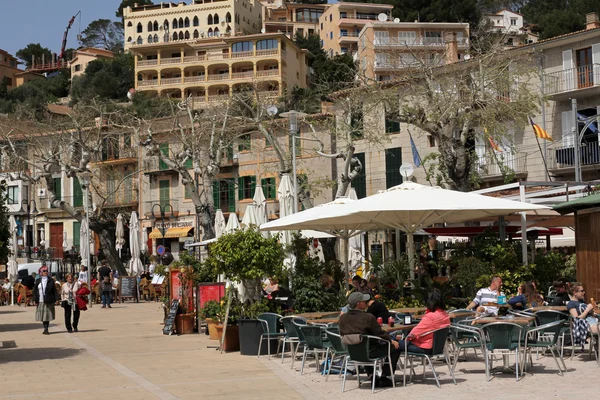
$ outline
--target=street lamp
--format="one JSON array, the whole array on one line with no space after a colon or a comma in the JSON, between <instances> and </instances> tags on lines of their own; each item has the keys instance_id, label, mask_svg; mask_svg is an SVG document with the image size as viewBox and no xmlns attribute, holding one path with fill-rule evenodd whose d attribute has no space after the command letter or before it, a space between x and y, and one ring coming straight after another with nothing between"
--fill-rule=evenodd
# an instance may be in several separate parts
<instances>
[{"instance_id":1,"label":"street lamp","mask_svg":"<svg viewBox=\"0 0 600 400\"><path fill-rule=\"evenodd\" d=\"M577 99L571 99L572 109L574 125L572 128L574 132L574 163L575 181L580 182L584 179L582 178L581 165L581 156L580 151L581 141L586 130L594 123L598 121L599 117L597 114L593 116L585 118L578 118L577 105ZM584 123L584 127L579 131L579 123Z\"/></svg>"},{"instance_id":2,"label":"street lamp","mask_svg":"<svg viewBox=\"0 0 600 400\"><path fill-rule=\"evenodd\" d=\"M89 301L90 309L92 306L92 297L91 274L91 254L90 239L89 212L89 186L91 182L91 172L87 170L79 175L79 180L81 184L85 190L85 200L84 204L86 223L87 228L86 237L88 248L87 261L86 259L87 269L87 280L90 288Z\"/></svg>"},{"instance_id":3,"label":"street lamp","mask_svg":"<svg viewBox=\"0 0 600 400\"><path fill-rule=\"evenodd\" d=\"M23 199L21 203L21 208L22 212L27 212L27 227L25 231L26 238L27 256L29 258L31 258L31 247L35 246L36 242L35 241L35 232L36 216L38 212L36 205L36 200L29 200ZM35 214L33 218L32 235L31 244L29 243L28 230L29 230L31 213Z\"/></svg>"},{"instance_id":4,"label":"street lamp","mask_svg":"<svg viewBox=\"0 0 600 400\"><path fill-rule=\"evenodd\" d=\"M290 110L290 111L280 114L281 117L288 118L289 122L289 129L292 140L292 162L293 184L293 199L294 197L293 211L295 214L298 210L298 194L297 179L296 156L296 140L299 126L298 125L298 119L306 117L308 114L300 112L294 110Z\"/></svg>"}]
</instances>

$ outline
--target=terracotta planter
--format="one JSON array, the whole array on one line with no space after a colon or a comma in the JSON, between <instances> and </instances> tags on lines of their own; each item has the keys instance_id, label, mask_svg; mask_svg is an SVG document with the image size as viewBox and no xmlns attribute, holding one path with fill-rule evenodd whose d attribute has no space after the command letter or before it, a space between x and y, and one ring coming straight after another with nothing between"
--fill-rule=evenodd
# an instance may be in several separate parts
<instances>
[{"instance_id":1,"label":"terracotta planter","mask_svg":"<svg viewBox=\"0 0 600 400\"><path fill-rule=\"evenodd\" d=\"M206 321L208 329L209 334L209 338L212 340L219 340L221 339L221 335L217 332L217 328L216 328L219 324L217 321L207 317Z\"/></svg>"},{"instance_id":2,"label":"terracotta planter","mask_svg":"<svg viewBox=\"0 0 600 400\"><path fill-rule=\"evenodd\" d=\"M226 331L224 345L224 351L227 352L240 351L239 340L239 329L237 325L228 325ZM223 325L216 325L216 329L218 333L219 339L220 340L222 336L223 332Z\"/></svg>"},{"instance_id":3,"label":"terracotta planter","mask_svg":"<svg viewBox=\"0 0 600 400\"><path fill-rule=\"evenodd\" d=\"M175 325L177 334L190 334L194 332L194 320L195 314L178 314L175 319Z\"/></svg>"}]
</instances>

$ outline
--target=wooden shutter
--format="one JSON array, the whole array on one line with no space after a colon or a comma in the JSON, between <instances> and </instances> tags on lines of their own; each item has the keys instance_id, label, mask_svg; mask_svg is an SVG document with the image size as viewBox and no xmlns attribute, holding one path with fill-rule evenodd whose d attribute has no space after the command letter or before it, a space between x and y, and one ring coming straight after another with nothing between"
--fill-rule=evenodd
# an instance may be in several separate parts
<instances>
[{"instance_id":1,"label":"wooden shutter","mask_svg":"<svg viewBox=\"0 0 600 400\"><path fill-rule=\"evenodd\" d=\"M80 183L78 178L73 176L72 180L73 186L73 206L76 207L82 207L83 205L83 195Z\"/></svg>"},{"instance_id":2,"label":"wooden shutter","mask_svg":"<svg viewBox=\"0 0 600 400\"><path fill-rule=\"evenodd\" d=\"M256 176L252 176L250 177L251 181L251 192L249 198L253 198L254 194L256 190Z\"/></svg>"},{"instance_id":3,"label":"wooden shutter","mask_svg":"<svg viewBox=\"0 0 600 400\"><path fill-rule=\"evenodd\" d=\"M242 201L245 197L244 196L244 183L245 177L238 177L238 200Z\"/></svg>"},{"instance_id":4,"label":"wooden shutter","mask_svg":"<svg viewBox=\"0 0 600 400\"><path fill-rule=\"evenodd\" d=\"M563 70L564 90L573 90L575 87L575 77L576 75L574 70L573 59L573 50L566 50L562 52Z\"/></svg>"},{"instance_id":5,"label":"wooden shutter","mask_svg":"<svg viewBox=\"0 0 600 400\"><path fill-rule=\"evenodd\" d=\"M169 144L167 143L163 143L165 144L160 144L159 147L160 152L166 157L170 156L169 155ZM159 166L159 170L167 170L168 168L168 166L161 160L160 159Z\"/></svg>"},{"instance_id":6,"label":"wooden shutter","mask_svg":"<svg viewBox=\"0 0 600 400\"><path fill-rule=\"evenodd\" d=\"M72 227L73 225L73 246L75 246L76 251L80 252L80 235L81 223L78 221L74 221Z\"/></svg>"},{"instance_id":7,"label":"wooden shutter","mask_svg":"<svg viewBox=\"0 0 600 400\"><path fill-rule=\"evenodd\" d=\"M572 129L574 124L572 111L561 112L562 139L562 143L564 147L573 147L575 142L575 137L574 133Z\"/></svg>"},{"instance_id":8,"label":"wooden shutter","mask_svg":"<svg viewBox=\"0 0 600 400\"><path fill-rule=\"evenodd\" d=\"M220 198L219 193L220 195L219 188L219 182L218 180L214 180L212 186L213 196L213 200L215 209L220 209Z\"/></svg>"},{"instance_id":9,"label":"wooden shutter","mask_svg":"<svg viewBox=\"0 0 600 400\"><path fill-rule=\"evenodd\" d=\"M62 178L54 178L53 181L54 189L56 200L62 200Z\"/></svg>"},{"instance_id":10,"label":"wooden shutter","mask_svg":"<svg viewBox=\"0 0 600 400\"><path fill-rule=\"evenodd\" d=\"M229 179L228 182L228 211L231 212L235 212L236 209L235 204L235 190L234 179Z\"/></svg>"},{"instance_id":11,"label":"wooden shutter","mask_svg":"<svg viewBox=\"0 0 600 400\"><path fill-rule=\"evenodd\" d=\"M391 148L385 151L386 175L386 190L394 186L401 184L403 180L399 170L402 163L402 158L401 147Z\"/></svg>"},{"instance_id":12,"label":"wooden shutter","mask_svg":"<svg viewBox=\"0 0 600 400\"><path fill-rule=\"evenodd\" d=\"M169 203L170 199L170 180L163 180L159 181L159 197L161 206L163 206Z\"/></svg>"},{"instance_id":13,"label":"wooden shutter","mask_svg":"<svg viewBox=\"0 0 600 400\"><path fill-rule=\"evenodd\" d=\"M592 80L593 85L597 85L600 84L600 43L597 43L592 45L592 53L593 75L593 82Z\"/></svg>"}]
</instances>

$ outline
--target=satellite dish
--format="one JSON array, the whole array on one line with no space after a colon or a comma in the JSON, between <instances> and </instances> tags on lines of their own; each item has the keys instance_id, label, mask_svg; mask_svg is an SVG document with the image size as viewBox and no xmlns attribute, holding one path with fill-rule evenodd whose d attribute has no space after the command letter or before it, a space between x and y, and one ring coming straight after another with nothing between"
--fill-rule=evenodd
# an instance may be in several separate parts
<instances>
[{"instance_id":1,"label":"satellite dish","mask_svg":"<svg viewBox=\"0 0 600 400\"><path fill-rule=\"evenodd\" d=\"M412 164L408 163L403 163L400 167L399 171L402 177L407 179L412 176L414 172L414 168Z\"/></svg>"},{"instance_id":2,"label":"satellite dish","mask_svg":"<svg viewBox=\"0 0 600 400\"><path fill-rule=\"evenodd\" d=\"M394 21L395 23L399 23L400 21L400 19L399 18L395 18Z\"/></svg>"},{"instance_id":3,"label":"satellite dish","mask_svg":"<svg viewBox=\"0 0 600 400\"><path fill-rule=\"evenodd\" d=\"M384 13L379 13L377 17L378 21L383 22L387 21L388 20L388 16Z\"/></svg>"},{"instance_id":4,"label":"satellite dish","mask_svg":"<svg viewBox=\"0 0 600 400\"><path fill-rule=\"evenodd\" d=\"M264 34L266 31L265 27L264 29L263 27L261 30L261 34L262 32Z\"/></svg>"},{"instance_id":5,"label":"satellite dish","mask_svg":"<svg viewBox=\"0 0 600 400\"><path fill-rule=\"evenodd\" d=\"M278 108L276 106L272 105L267 108L267 114L268 112L269 116L273 116L277 114L278 112Z\"/></svg>"}]
</instances>

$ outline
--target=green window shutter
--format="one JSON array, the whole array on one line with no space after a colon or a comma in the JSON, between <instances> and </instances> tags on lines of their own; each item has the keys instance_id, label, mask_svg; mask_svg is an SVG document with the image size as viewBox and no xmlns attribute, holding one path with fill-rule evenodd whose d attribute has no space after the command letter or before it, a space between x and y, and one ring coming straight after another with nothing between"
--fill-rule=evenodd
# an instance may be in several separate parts
<instances>
[{"instance_id":1,"label":"green window shutter","mask_svg":"<svg viewBox=\"0 0 600 400\"><path fill-rule=\"evenodd\" d=\"M386 119L385 122L385 129L388 134L400 132L400 123L398 122Z\"/></svg>"},{"instance_id":2,"label":"green window shutter","mask_svg":"<svg viewBox=\"0 0 600 400\"><path fill-rule=\"evenodd\" d=\"M82 207L83 205L83 194L79 180L77 177L73 177L72 181L73 183L73 206L76 207Z\"/></svg>"},{"instance_id":3,"label":"green window shutter","mask_svg":"<svg viewBox=\"0 0 600 400\"><path fill-rule=\"evenodd\" d=\"M362 170L359 175L352 180L352 186L355 190L358 198L360 199L366 197L366 172L365 153L354 153L354 157L358 159L362 165Z\"/></svg>"},{"instance_id":4,"label":"green window shutter","mask_svg":"<svg viewBox=\"0 0 600 400\"><path fill-rule=\"evenodd\" d=\"M244 177L238 177L238 200L243 200L244 198Z\"/></svg>"},{"instance_id":5,"label":"green window shutter","mask_svg":"<svg viewBox=\"0 0 600 400\"><path fill-rule=\"evenodd\" d=\"M254 194L256 190L256 176L251 176L251 192L249 198L253 198Z\"/></svg>"},{"instance_id":6,"label":"green window shutter","mask_svg":"<svg viewBox=\"0 0 600 400\"><path fill-rule=\"evenodd\" d=\"M190 158L185 162L184 167L187 169L192 169L193 167L193 162L192 158Z\"/></svg>"},{"instance_id":7,"label":"green window shutter","mask_svg":"<svg viewBox=\"0 0 600 400\"><path fill-rule=\"evenodd\" d=\"M74 221L73 224L73 246L75 246L76 251L80 252L80 235L81 223L78 221Z\"/></svg>"},{"instance_id":8,"label":"green window shutter","mask_svg":"<svg viewBox=\"0 0 600 400\"><path fill-rule=\"evenodd\" d=\"M159 182L159 197L161 206L163 206L169 203L170 199L170 181L168 180L162 180L160 181Z\"/></svg>"},{"instance_id":9,"label":"green window shutter","mask_svg":"<svg viewBox=\"0 0 600 400\"><path fill-rule=\"evenodd\" d=\"M54 178L53 181L54 190L56 199L58 200L62 200L62 178Z\"/></svg>"},{"instance_id":10,"label":"green window shutter","mask_svg":"<svg viewBox=\"0 0 600 400\"><path fill-rule=\"evenodd\" d=\"M220 195L219 182L220 181L217 180L213 181L212 189L213 191L213 198L215 210L220 208Z\"/></svg>"},{"instance_id":11,"label":"green window shutter","mask_svg":"<svg viewBox=\"0 0 600 400\"><path fill-rule=\"evenodd\" d=\"M401 148L400 147L396 148L392 148L385 151L386 175L386 188L388 189L394 186L401 184L403 180L401 175L399 169L402 163L402 157Z\"/></svg>"},{"instance_id":12,"label":"green window shutter","mask_svg":"<svg viewBox=\"0 0 600 400\"><path fill-rule=\"evenodd\" d=\"M264 178L262 179L261 180L261 185L260 185L262 188L264 193L265 192L266 194L266 190L268 183L268 178Z\"/></svg>"},{"instance_id":13,"label":"green window shutter","mask_svg":"<svg viewBox=\"0 0 600 400\"><path fill-rule=\"evenodd\" d=\"M235 204L235 190L234 179L230 179L228 183L228 211L231 212L235 212L236 209Z\"/></svg>"},{"instance_id":14,"label":"green window shutter","mask_svg":"<svg viewBox=\"0 0 600 400\"><path fill-rule=\"evenodd\" d=\"M276 181L275 178L269 178L270 182L269 191L269 198L272 199L276 199L277 193Z\"/></svg>"},{"instance_id":15,"label":"green window shutter","mask_svg":"<svg viewBox=\"0 0 600 400\"><path fill-rule=\"evenodd\" d=\"M163 156L168 157L169 155L169 143L159 144L159 149ZM167 170L168 168L168 166L161 160L160 159L159 165L159 169L162 170Z\"/></svg>"},{"instance_id":16,"label":"green window shutter","mask_svg":"<svg viewBox=\"0 0 600 400\"><path fill-rule=\"evenodd\" d=\"M185 185L184 188L184 198L187 199L191 199L191 190L189 186L190 185Z\"/></svg>"}]
</instances>

